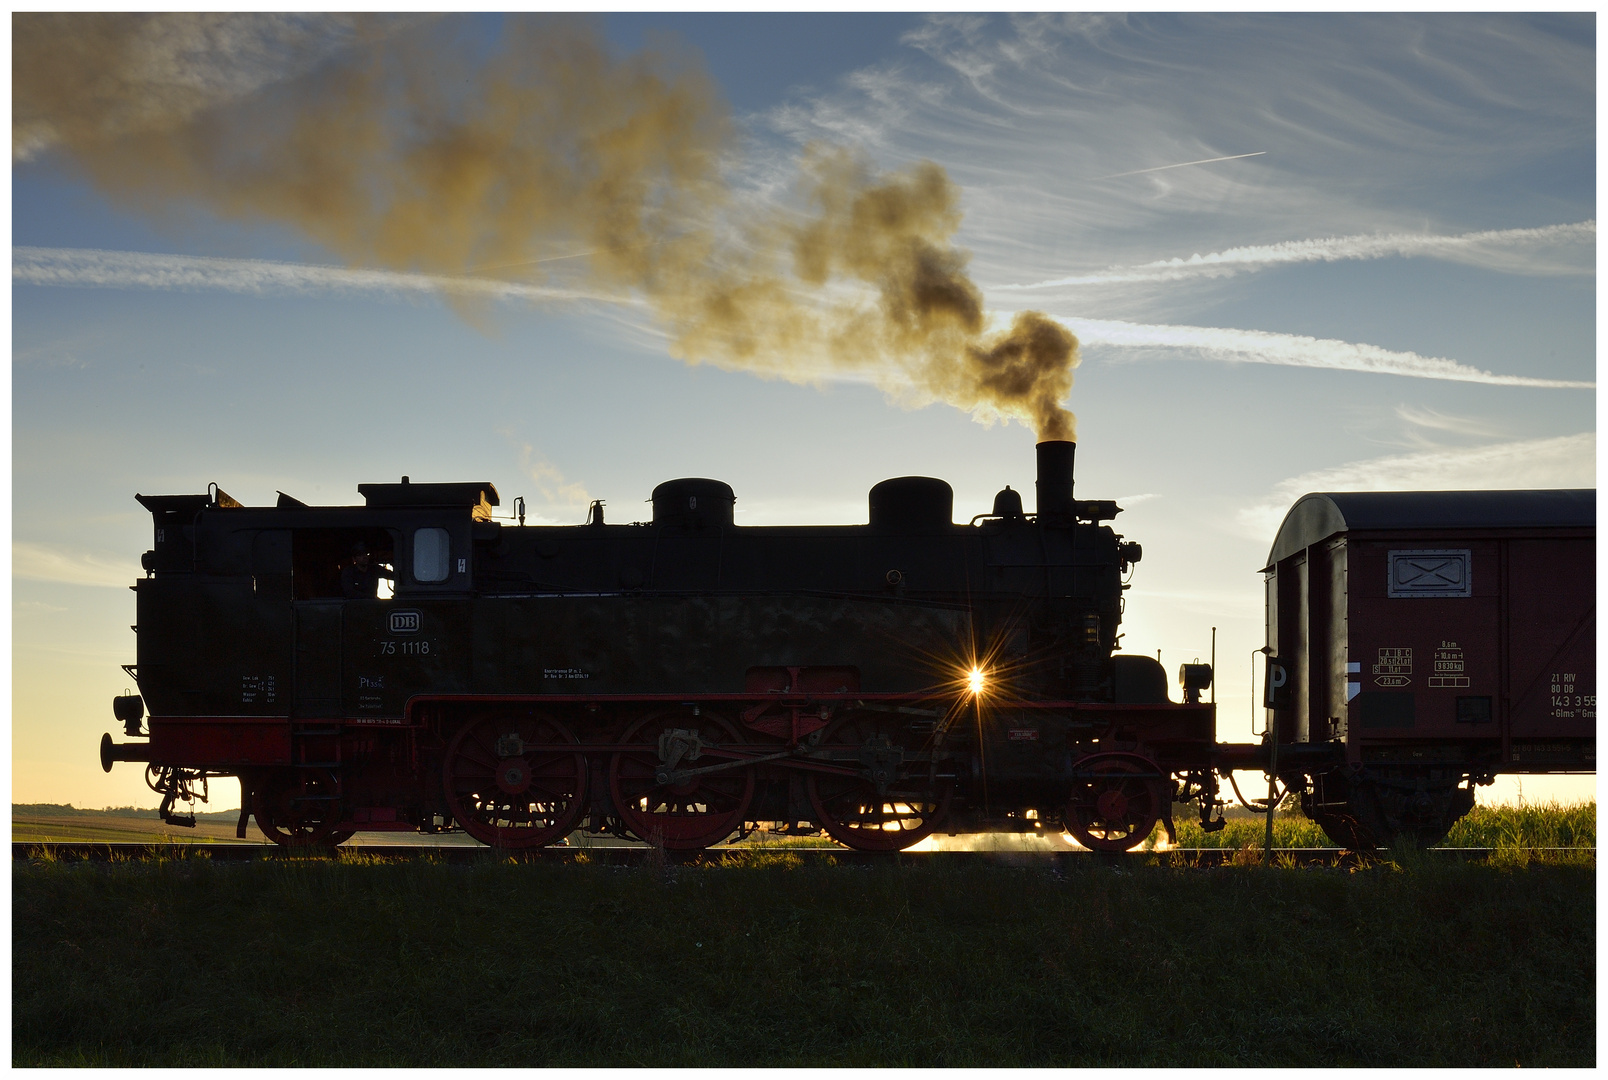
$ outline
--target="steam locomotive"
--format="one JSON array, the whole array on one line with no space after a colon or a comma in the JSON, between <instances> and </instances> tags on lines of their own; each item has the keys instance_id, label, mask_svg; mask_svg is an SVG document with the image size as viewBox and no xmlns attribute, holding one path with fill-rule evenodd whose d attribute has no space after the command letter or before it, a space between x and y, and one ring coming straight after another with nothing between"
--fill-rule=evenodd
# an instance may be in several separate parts
<instances>
[{"instance_id":1,"label":"steam locomotive","mask_svg":"<svg viewBox=\"0 0 1608 1080\"><path fill-rule=\"evenodd\" d=\"M142 762L168 822L194 822L175 806L204 797L211 778L239 777L242 837L249 817L281 846L334 845L361 831L461 831L486 844L512 850L560 843L577 829L691 851L758 828L825 834L854 849L901 850L936 832L1068 833L1091 850L1126 851L1161 825L1174 837L1173 806L1193 803L1204 829L1223 827L1219 778L1257 767L1277 777L1336 841L1351 846L1439 839L1497 771L1592 768L1595 700L1566 732L1514 727L1507 700L1456 692L1456 728L1438 729L1441 699L1427 697L1405 727L1401 703L1328 676L1336 654L1347 665L1345 628L1319 642L1312 619L1334 615L1334 598L1313 583L1334 581L1349 533L1343 510L1293 511L1269 564L1268 735L1259 745L1217 743L1209 664L1183 665L1179 703L1158 660L1116 652L1127 580L1143 552L1110 527L1117 504L1074 498L1074 442L1039 443L1035 514L1007 486L987 514L957 526L949 484L926 476L893 478L871 488L867 526L737 527L732 488L714 479L672 479L652 491L652 521L609 524L598 501L583 526L524 526L523 504L501 521L492 483L360 484L364 507L311 507L281 492L275 507L245 507L212 484L206 494L135 497L153 515L154 541L138 583L138 692L113 701L130 743L102 736L101 763ZM1594 695L1593 623L1569 639L1570 696ZM1448 601L1421 595L1416 616Z\"/></svg>"}]
</instances>

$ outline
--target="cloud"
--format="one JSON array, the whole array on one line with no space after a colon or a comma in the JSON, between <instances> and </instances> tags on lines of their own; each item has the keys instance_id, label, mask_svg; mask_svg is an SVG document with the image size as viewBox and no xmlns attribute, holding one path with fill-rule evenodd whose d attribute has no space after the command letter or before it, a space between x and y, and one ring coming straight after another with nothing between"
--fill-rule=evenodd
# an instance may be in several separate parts
<instances>
[{"instance_id":1,"label":"cloud","mask_svg":"<svg viewBox=\"0 0 1608 1080\"><path fill-rule=\"evenodd\" d=\"M1398 405L1395 411L1398 417L1414 427L1457 434L1487 437L1498 437L1507 433L1504 429L1485 420L1446 414L1430 408L1416 408L1406 405Z\"/></svg>"},{"instance_id":2,"label":"cloud","mask_svg":"<svg viewBox=\"0 0 1608 1080\"><path fill-rule=\"evenodd\" d=\"M562 471L542 456L528 442L520 445L520 468L525 477L535 484L538 492L549 508L564 508L587 507L593 499L583 483L566 480Z\"/></svg>"},{"instance_id":3,"label":"cloud","mask_svg":"<svg viewBox=\"0 0 1608 1080\"><path fill-rule=\"evenodd\" d=\"M468 275L436 275L247 259L235 259L106 250L17 247L13 249L13 283L46 286L146 289L168 291L220 291L258 295L299 294L384 294L393 296L454 295L492 300L635 302L627 295L594 290L541 286Z\"/></svg>"},{"instance_id":4,"label":"cloud","mask_svg":"<svg viewBox=\"0 0 1608 1080\"><path fill-rule=\"evenodd\" d=\"M1440 449L1368 459L1301 474L1278 482L1265 498L1238 511L1235 522L1243 535L1270 543L1292 504L1303 494L1320 491L1461 490L1595 487L1596 481L1596 437L1593 431L1564 436L1490 444L1472 448Z\"/></svg>"},{"instance_id":5,"label":"cloud","mask_svg":"<svg viewBox=\"0 0 1608 1080\"><path fill-rule=\"evenodd\" d=\"M144 575L135 564L110 560L90 553L30 542L13 541L13 577L30 580L65 584L123 588Z\"/></svg>"},{"instance_id":6,"label":"cloud","mask_svg":"<svg viewBox=\"0 0 1608 1080\"><path fill-rule=\"evenodd\" d=\"M1387 350L1373 345L1263 331L1176 325L1161 325L1057 316L1060 322L1076 334L1084 346L1098 345L1116 348L1196 350L1210 359L1300 367L1321 368L1507 386L1564 389L1593 389L1595 382L1551 379L1491 373L1450 359L1427 357L1411 352Z\"/></svg>"},{"instance_id":7,"label":"cloud","mask_svg":"<svg viewBox=\"0 0 1608 1080\"><path fill-rule=\"evenodd\" d=\"M1491 269L1518 272L1592 274L1596 231L1594 219L1584 222L1523 229L1491 230L1448 236L1421 234L1360 235L1302 240L1231 248L1223 251L1155 261L1134 266L1051 279L1034 283L991 286L1001 290L1023 290L1065 286L1174 281L1198 277L1218 278L1279 265L1402 257L1431 257L1476 264ZM1592 245L1585 258L1571 264L1515 257L1511 249L1559 245Z\"/></svg>"},{"instance_id":8,"label":"cloud","mask_svg":"<svg viewBox=\"0 0 1608 1080\"><path fill-rule=\"evenodd\" d=\"M1523 224L1591 217L1588 183L1537 183L1543 168L1563 179L1590 175L1596 63L1591 15L1586 13L1547 20L1508 15L1271 14L983 17L932 15L906 37L901 55L858 73L823 93L791 99L753 123L791 140L852 138L888 161L926 155L942 162L967 190L965 241L980 281L1031 282L1146 263L1160 252L1220 252L1243 245L1275 245L1292 237L1459 233L1487 222L1493 205ZM1081 179L1262 149L1268 156L1098 181Z\"/></svg>"},{"instance_id":9,"label":"cloud","mask_svg":"<svg viewBox=\"0 0 1608 1080\"><path fill-rule=\"evenodd\" d=\"M64 612L71 609L63 606L50 604L40 601L13 601L13 612L18 615L52 614Z\"/></svg>"}]
</instances>

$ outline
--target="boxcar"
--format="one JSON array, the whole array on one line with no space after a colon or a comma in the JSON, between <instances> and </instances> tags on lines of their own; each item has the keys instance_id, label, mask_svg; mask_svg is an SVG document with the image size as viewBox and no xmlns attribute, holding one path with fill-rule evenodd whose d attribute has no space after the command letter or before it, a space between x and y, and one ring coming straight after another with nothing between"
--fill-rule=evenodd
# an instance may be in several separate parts
<instances>
[{"instance_id":1,"label":"boxcar","mask_svg":"<svg viewBox=\"0 0 1608 1080\"><path fill-rule=\"evenodd\" d=\"M1424 841L1439 839L1472 804L1472 787L1503 773L1595 771L1595 490L1309 493L1292 506L1277 535L1265 569L1268 702L1281 745L1335 744L1344 759L1308 778L1290 777L1310 815L1342 844L1410 833Z\"/></svg>"}]
</instances>

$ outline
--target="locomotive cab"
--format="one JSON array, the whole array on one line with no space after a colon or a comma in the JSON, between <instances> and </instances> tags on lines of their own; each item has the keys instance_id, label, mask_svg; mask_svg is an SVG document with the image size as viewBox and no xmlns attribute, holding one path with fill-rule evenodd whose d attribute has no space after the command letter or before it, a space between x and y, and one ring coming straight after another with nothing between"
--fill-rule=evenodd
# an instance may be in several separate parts
<instances>
[{"instance_id":1,"label":"locomotive cab","mask_svg":"<svg viewBox=\"0 0 1608 1080\"><path fill-rule=\"evenodd\" d=\"M405 475L399 484L359 484L358 491L365 497L367 509L390 516L399 523L400 543L395 547L400 558L396 568L396 588L399 596L466 594L473 590L474 538L482 533L494 533L499 527L493 520L493 509L501 503L492 483L413 484Z\"/></svg>"}]
</instances>

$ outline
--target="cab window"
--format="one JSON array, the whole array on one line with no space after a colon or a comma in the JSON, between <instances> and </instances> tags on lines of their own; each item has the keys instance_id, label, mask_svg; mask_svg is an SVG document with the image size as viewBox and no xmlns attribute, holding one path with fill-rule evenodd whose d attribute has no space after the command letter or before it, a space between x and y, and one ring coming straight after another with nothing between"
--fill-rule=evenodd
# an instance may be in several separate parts
<instances>
[{"instance_id":1,"label":"cab window","mask_svg":"<svg viewBox=\"0 0 1608 1080\"><path fill-rule=\"evenodd\" d=\"M449 572L450 543L448 530L440 528L421 528L414 531L413 546L413 578L420 583L437 583L447 579Z\"/></svg>"}]
</instances>

